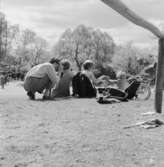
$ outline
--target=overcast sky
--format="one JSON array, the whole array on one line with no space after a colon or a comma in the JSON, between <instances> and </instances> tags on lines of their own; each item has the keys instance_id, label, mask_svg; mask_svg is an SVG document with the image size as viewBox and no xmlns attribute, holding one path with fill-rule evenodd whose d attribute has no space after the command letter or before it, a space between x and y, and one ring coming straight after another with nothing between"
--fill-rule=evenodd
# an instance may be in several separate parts
<instances>
[{"instance_id":1,"label":"overcast sky","mask_svg":"<svg viewBox=\"0 0 164 167\"><path fill-rule=\"evenodd\" d=\"M99 0L1 0L1 10L6 13L8 20L13 24L20 24L21 26L30 28L40 35L45 38L49 41L53 43L57 40L63 31L68 28L75 28L78 24L83 24L91 27L98 28L111 34L115 41L120 43L129 41L133 41L139 46L146 46L150 44L154 44L155 40L153 35L139 27L136 26L131 23L118 14ZM133 9L135 12L157 25L164 24L164 0L123 0L123 2Z\"/></svg>"}]
</instances>

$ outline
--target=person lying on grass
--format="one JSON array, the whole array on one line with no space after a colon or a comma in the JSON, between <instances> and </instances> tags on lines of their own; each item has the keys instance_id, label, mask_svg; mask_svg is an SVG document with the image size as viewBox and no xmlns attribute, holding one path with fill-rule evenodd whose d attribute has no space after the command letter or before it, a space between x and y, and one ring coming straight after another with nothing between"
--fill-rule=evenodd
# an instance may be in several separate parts
<instances>
[{"instance_id":1,"label":"person lying on grass","mask_svg":"<svg viewBox=\"0 0 164 167\"><path fill-rule=\"evenodd\" d=\"M105 91L105 88L107 88L109 94L114 97L114 96L119 99L125 100L134 99L132 98L137 97L137 93L136 95L138 89L140 85L140 80L138 79L139 80L135 79L130 85L127 79L127 76L125 72L119 71L121 72L118 72L117 76L117 80L111 80L107 78L106 80L106 84L104 88ZM112 87L113 84L117 85L117 87ZM103 89L100 88L99 90L103 90Z\"/></svg>"}]
</instances>

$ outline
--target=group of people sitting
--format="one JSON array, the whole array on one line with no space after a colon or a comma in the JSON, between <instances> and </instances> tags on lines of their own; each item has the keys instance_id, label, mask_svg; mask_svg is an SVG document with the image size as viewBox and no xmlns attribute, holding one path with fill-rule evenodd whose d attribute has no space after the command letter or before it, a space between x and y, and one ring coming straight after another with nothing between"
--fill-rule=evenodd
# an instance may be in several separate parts
<instances>
[{"instance_id":1,"label":"group of people sitting","mask_svg":"<svg viewBox=\"0 0 164 167\"><path fill-rule=\"evenodd\" d=\"M24 88L27 92L27 94L31 100L35 100L35 93L37 92L43 95L43 100L51 100L57 98L73 96L84 97L96 97L97 93L97 90L105 90L105 88L109 86L115 84L119 87L116 89L111 89L110 93L114 92L117 96L127 96L122 98L126 98L132 93L134 98L140 82L136 81L129 86L126 78L126 74L121 72L118 76L118 80L112 80L107 76L102 76L98 78L95 77L93 72L94 68L94 64L91 60L87 60L83 63L82 70L77 73L73 72L70 61L66 59L61 60L57 58L52 58L49 62L43 63L35 66L26 74L24 82Z\"/></svg>"}]
</instances>

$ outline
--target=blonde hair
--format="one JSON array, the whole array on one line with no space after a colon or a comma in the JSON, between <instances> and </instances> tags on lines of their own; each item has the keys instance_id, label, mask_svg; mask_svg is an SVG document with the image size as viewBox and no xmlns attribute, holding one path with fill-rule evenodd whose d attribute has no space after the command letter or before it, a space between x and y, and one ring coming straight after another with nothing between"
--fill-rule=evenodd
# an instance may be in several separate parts
<instances>
[{"instance_id":1,"label":"blonde hair","mask_svg":"<svg viewBox=\"0 0 164 167\"><path fill-rule=\"evenodd\" d=\"M125 79L126 77L126 73L122 71L119 71L117 74L117 78L120 79Z\"/></svg>"}]
</instances>

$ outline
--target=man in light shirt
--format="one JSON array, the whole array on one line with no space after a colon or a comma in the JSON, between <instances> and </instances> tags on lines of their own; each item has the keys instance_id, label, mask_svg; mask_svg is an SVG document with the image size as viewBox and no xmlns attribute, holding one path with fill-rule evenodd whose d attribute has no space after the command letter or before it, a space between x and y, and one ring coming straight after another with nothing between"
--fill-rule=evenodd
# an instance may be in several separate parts
<instances>
[{"instance_id":1,"label":"man in light shirt","mask_svg":"<svg viewBox=\"0 0 164 167\"><path fill-rule=\"evenodd\" d=\"M45 92L43 96L43 98L45 97L48 91L56 85L59 79L57 75L57 72L60 66L60 60L55 58L52 58L49 62L43 63L35 66L26 74L24 84L24 88L27 92L27 94L31 100L34 100L35 98L35 93L37 92L42 94L45 89Z\"/></svg>"}]
</instances>

